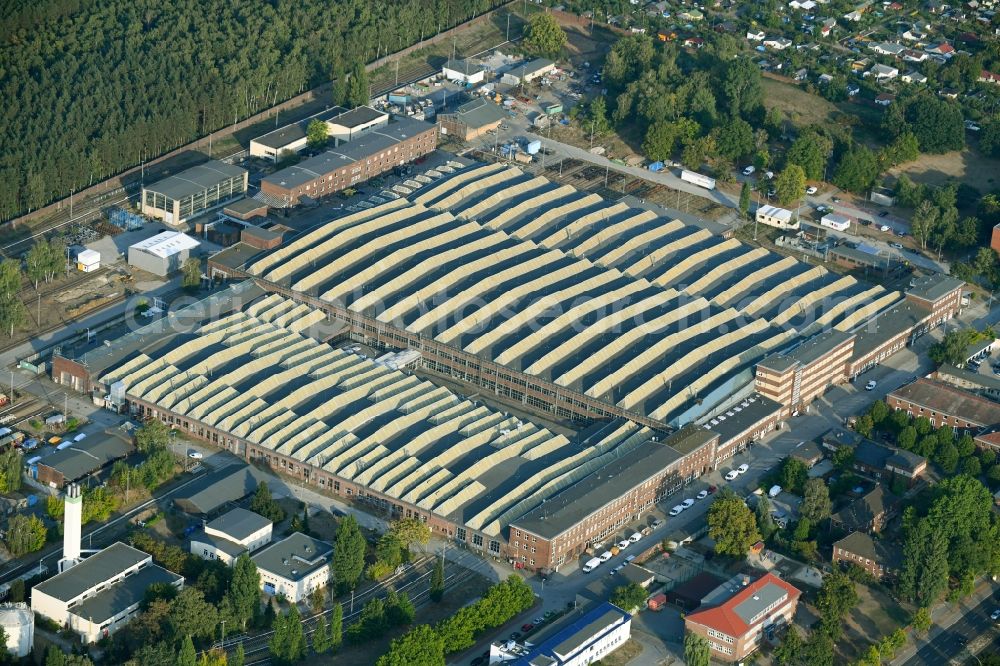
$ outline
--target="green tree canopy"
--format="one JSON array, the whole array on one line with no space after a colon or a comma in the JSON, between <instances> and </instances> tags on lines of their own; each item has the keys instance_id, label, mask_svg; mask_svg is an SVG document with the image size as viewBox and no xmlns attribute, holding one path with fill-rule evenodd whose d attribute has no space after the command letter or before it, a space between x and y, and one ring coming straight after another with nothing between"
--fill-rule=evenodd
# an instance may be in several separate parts
<instances>
[{"instance_id":1,"label":"green tree canopy","mask_svg":"<svg viewBox=\"0 0 1000 666\"><path fill-rule=\"evenodd\" d=\"M430 625L422 624L416 626L401 637L393 640L388 653L378 659L375 666L412 666L418 664L422 666L444 666L445 662L444 649L444 641Z\"/></svg>"},{"instance_id":2,"label":"green tree canopy","mask_svg":"<svg viewBox=\"0 0 1000 666\"><path fill-rule=\"evenodd\" d=\"M5 540L7 548L15 557L20 557L26 554L40 550L44 546L47 534L47 529L42 521L36 515L14 514L8 523Z\"/></svg>"},{"instance_id":3,"label":"green tree canopy","mask_svg":"<svg viewBox=\"0 0 1000 666\"><path fill-rule=\"evenodd\" d=\"M628 585L620 586L615 589L611 597L611 603L628 612L632 612L635 609L640 608L645 604L648 594L644 588L636 583L629 583Z\"/></svg>"},{"instance_id":4,"label":"green tree canopy","mask_svg":"<svg viewBox=\"0 0 1000 666\"><path fill-rule=\"evenodd\" d=\"M838 187L861 195L871 188L879 174L878 160L875 154L865 146L856 143L842 156L834 174L832 182Z\"/></svg>"},{"instance_id":5,"label":"green tree canopy","mask_svg":"<svg viewBox=\"0 0 1000 666\"><path fill-rule=\"evenodd\" d=\"M307 143L310 147L315 148L321 147L325 145L329 136L329 127L326 122L318 119L312 119L307 126Z\"/></svg>"},{"instance_id":6,"label":"green tree canopy","mask_svg":"<svg viewBox=\"0 0 1000 666\"><path fill-rule=\"evenodd\" d=\"M734 556L744 556L752 545L761 539L753 514L744 502L727 488L720 492L710 506L708 513L709 536L715 541L715 549L717 553Z\"/></svg>"},{"instance_id":7,"label":"green tree canopy","mask_svg":"<svg viewBox=\"0 0 1000 666\"><path fill-rule=\"evenodd\" d=\"M339 591L344 592L355 587L364 569L366 543L356 519L353 515L347 515L341 520L339 525L331 564L333 581Z\"/></svg>"},{"instance_id":8,"label":"green tree canopy","mask_svg":"<svg viewBox=\"0 0 1000 666\"><path fill-rule=\"evenodd\" d=\"M804 196L806 187L806 180L803 168L795 164L790 164L775 178L774 186L778 203L786 206L798 202Z\"/></svg>"},{"instance_id":9,"label":"green tree canopy","mask_svg":"<svg viewBox=\"0 0 1000 666\"><path fill-rule=\"evenodd\" d=\"M685 661L688 666L709 666L711 654L708 642L700 636L691 632L686 632L684 639L684 655Z\"/></svg>"},{"instance_id":10,"label":"green tree canopy","mask_svg":"<svg viewBox=\"0 0 1000 666\"><path fill-rule=\"evenodd\" d=\"M524 43L526 49L537 55L553 59L557 59L568 43L567 35L552 14L545 12L532 15L526 28Z\"/></svg>"},{"instance_id":11,"label":"green tree canopy","mask_svg":"<svg viewBox=\"0 0 1000 666\"><path fill-rule=\"evenodd\" d=\"M800 514L810 520L813 524L817 524L829 516L831 509L831 502L826 482L820 477L806 481L804 491L804 499L800 507Z\"/></svg>"}]
</instances>

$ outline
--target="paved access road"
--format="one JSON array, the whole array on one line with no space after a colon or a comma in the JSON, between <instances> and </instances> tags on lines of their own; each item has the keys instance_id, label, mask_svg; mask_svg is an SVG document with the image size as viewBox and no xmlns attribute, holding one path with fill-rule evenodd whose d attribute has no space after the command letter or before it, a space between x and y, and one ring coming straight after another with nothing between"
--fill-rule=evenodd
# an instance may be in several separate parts
<instances>
[{"instance_id":1,"label":"paved access road","mask_svg":"<svg viewBox=\"0 0 1000 666\"><path fill-rule=\"evenodd\" d=\"M941 666L959 655L978 638L983 637L990 643L978 644L978 650L988 650L990 645L996 646L1000 645L1000 633L997 629L997 623L990 618L991 614L1000 607L1000 590L994 586L993 593L973 608L966 612L953 624L935 635L933 631L927 643L918 649L917 653L904 662L904 666Z\"/></svg>"}]
</instances>

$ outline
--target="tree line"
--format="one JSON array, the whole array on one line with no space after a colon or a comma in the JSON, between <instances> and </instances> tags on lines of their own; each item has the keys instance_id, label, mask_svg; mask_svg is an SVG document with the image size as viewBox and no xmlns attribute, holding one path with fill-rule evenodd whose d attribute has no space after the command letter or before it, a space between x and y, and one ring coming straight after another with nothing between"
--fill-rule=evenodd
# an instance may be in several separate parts
<instances>
[{"instance_id":1,"label":"tree line","mask_svg":"<svg viewBox=\"0 0 1000 666\"><path fill-rule=\"evenodd\" d=\"M5 22L0 50L0 91L7 102L0 111L0 220L32 210L273 105L383 55L408 46L496 6L500 0L345 0L331 4L317 1L236 4L215 0L150 4L114 0L102 3L77 0L69 3L45 2L39 12L16 11L13 23Z\"/></svg>"}]
</instances>

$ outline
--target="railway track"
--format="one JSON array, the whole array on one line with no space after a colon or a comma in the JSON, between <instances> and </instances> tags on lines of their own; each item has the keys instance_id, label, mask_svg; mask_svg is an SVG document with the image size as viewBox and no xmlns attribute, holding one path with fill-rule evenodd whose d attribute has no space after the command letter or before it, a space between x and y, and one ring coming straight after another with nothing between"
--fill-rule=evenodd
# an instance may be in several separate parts
<instances>
[{"instance_id":1,"label":"railway track","mask_svg":"<svg viewBox=\"0 0 1000 666\"><path fill-rule=\"evenodd\" d=\"M270 631L251 637L239 637L226 641L221 645L217 643L213 648L223 647L228 653L235 650L237 645L242 644L247 666L265 666L271 662L269 651L269 643L274 632ZM340 603L344 611L343 620L344 630L359 619L365 602L375 597L378 592L384 592L382 598L388 595L389 585L395 578L391 578L355 597L354 601L356 610L349 613L348 602ZM445 590L449 589L467 580L476 572L460 567L460 571L445 576ZM433 570L429 569L403 584L393 588L396 592L407 592L431 576ZM311 636L315 628L317 618L330 615L332 608L303 619L303 628L306 636ZM415 608L419 608L429 602L429 584L409 597ZM427 557L418 562L425 563L433 558Z\"/></svg>"}]
</instances>

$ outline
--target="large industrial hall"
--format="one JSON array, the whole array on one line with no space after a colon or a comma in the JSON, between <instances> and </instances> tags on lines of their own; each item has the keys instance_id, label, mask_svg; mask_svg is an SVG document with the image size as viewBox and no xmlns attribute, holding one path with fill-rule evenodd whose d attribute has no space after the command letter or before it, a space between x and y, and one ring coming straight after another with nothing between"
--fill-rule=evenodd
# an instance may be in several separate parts
<instances>
[{"instance_id":1,"label":"large industrial hall","mask_svg":"<svg viewBox=\"0 0 1000 666\"><path fill-rule=\"evenodd\" d=\"M828 326L846 331L902 298L901 294L718 235L710 230L581 191L499 164L470 167L414 196L333 221L253 264L250 273L265 281L333 303L405 331L675 427L695 419L751 381L754 363Z\"/></svg>"}]
</instances>

